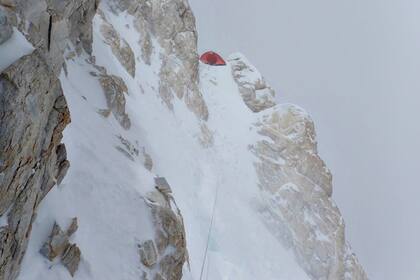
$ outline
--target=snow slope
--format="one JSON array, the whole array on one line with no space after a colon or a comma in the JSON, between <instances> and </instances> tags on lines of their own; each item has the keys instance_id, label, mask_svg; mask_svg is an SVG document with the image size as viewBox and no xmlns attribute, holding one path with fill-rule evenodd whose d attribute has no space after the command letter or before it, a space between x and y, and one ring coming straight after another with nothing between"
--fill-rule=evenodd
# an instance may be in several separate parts
<instances>
[{"instance_id":1,"label":"snow slope","mask_svg":"<svg viewBox=\"0 0 420 280\"><path fill-rule=\"evenodd\" d=\"M200 88L209 111L208 121L199 120L180 99L174 98L172 110L167 107L158 92L160 78L158 74L164 52L155 40L150 65L143 63L141 49L138 45L139 34L133 26L132 16L124 12L118 15L111 12L105 4L100 5L107 19L134 51L136 63L136 75L132 77L116 58L100 32L101 18L97 15L94 21L94 38L93 53L96 65L105 67L108 73L123 78L128 88L125 110L131 121L131 129L123 129L113 115L105 118L99 111L107 108L106 100L96 74L97 70L86 54L67 59L66 73L62 73L61 80L73 120L65 131L64 139L71 164L71 168L61 185L53 189L41 205L20 276L20 280L60 280L73 279L60 263L51 263L39 254L39 250L46 239L55 220L65 227L74 216L79 218L79 229L72 240L81 248L82 261L74 279L129 280L141 279L143 268L138 253L137 244L154 237L154 228L150 211L142 198L153 189L153 178L158 175L166 177L173 190L174 196L184 218L190 262L184 269L184 279L199 279L201 271L215 200L216 205L206 261L204 267L204 279L279 280L305 280L309 279L295 260L293 252L285 247L265 225L258 211L260 196L257 176L254 165L255 157L248 147L261 139L254 126L264 113L253 113L245 104L231 73L230 66L216 67L200 64ZM153 167L151 172L144 167L144 156L140 153L129 157L121 151L121 137L138 150L147 152L153 160ZM282 110L280 106L269 110ZM203 145L203 135L208 137ZM203 122L208 129L203 131Z\"/></svg>"},{"instance_id":2,"label":"snow slope","mask_svg":"<svg viewBox=\"0 0 420 280\"><path fill-rule=\"evenodd\" d=\"M34 50L33 46L29 43L21 32L15 28L13 28L13 33L10 39L0 45L0 52L2 55L0 62L0 73L13 63L23 56L30 54Z\"/></svg>"}]
</instances>

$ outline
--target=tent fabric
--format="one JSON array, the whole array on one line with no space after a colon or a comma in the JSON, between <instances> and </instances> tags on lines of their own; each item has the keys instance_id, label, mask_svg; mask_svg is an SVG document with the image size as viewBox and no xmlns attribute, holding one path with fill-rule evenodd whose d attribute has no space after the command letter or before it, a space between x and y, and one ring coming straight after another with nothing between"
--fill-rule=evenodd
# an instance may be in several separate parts
<instances>
[{"instance_id":1,"label":"tent fabric","mask_svg":"<svg viewBox=\"0 0 420 280\"><path fill-rule=\"evenodd\" d=\"M212 51L208 51L201 55L200 60L202 62L206 64L217 66L221 66L226 65L226 63L220 55Z\"/></svg>"}]
</instances>

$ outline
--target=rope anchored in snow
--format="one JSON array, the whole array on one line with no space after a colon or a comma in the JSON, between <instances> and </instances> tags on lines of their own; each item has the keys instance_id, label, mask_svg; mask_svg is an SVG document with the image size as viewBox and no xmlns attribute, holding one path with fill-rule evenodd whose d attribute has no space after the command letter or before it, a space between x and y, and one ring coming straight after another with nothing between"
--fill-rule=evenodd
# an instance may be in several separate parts
<instances>
[{"instance_id":1,"label":"rope anchored in snow","mask_svg":"<svg viewBox=\"0 0 420 280\"><path fill-rule=\"evenodd\" d=\"M206 246L203 259L200 275L200 280L202 280L205 265L207 257L208 250L210 241L211 234L214 221L216 207L217 203L219 188L220 184L218 184L216 190L216 192L213 206L211 219L209 228ZM208 267L207 270L209 269Z\"/></svg>"}]
</instances>

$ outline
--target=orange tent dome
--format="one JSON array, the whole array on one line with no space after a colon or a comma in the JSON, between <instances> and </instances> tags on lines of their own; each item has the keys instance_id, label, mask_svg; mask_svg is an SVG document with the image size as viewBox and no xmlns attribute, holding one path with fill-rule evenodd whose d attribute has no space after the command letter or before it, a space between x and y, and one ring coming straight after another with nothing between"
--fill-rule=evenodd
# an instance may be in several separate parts
<instances>
[{"instance_id":1,"label":"orange tent dome","mask_svg":"<svg viewBox=\"0 0 420 280\"><path fill-rule=\"evenodd\" d=\"M201 55L200 60L202 62L206 64L217 66L221 66L226 65L226 63L220 55L212 51L208 51Z\"/></svg>"}]
</instances>

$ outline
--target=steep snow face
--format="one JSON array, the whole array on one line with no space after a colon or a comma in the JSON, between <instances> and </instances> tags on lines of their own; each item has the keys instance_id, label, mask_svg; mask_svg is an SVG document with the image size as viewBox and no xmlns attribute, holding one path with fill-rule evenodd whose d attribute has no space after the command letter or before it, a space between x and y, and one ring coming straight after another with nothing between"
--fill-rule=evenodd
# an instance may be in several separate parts
<instances>
[{"instance_id":1,"label":"steep snow face","mask_svg":"<svg viewBox=\"0 0 420 280\"><path fill-rule=\"evenodd\" d=\"M102 2L93 24L93 57L83 54L78 56L70 50L67 54L66 71L62 73L61 80L73 120L64 135L71 167L62 184L51 192L41 205L20 276L21 280L73 279L61 264L46 260L38 253L56 220L64 228L74 216L79 218L79 230L71 237L81 250L82 258L74 279L130 280L155 279L181 279L180 273L174 273L184 263L182 279L220 279L265 280L360 279L366 278L344 278L345 270L331 274L335 262L343 262L335 254L335 247L326 250L326 270L315 276L305 262L317 263L319 252L312 247L305 248L310 256L299 256L302 239L308 236L316 249L336 242L334 228L342 229L342 220L329 198L331 191L323 181L330 182L330 175L320 159L312 166L302 165L308 158L295 159L309 149L315 158L314 133L302 133L302 125L312 125L305 113L291 105L274 107L255 113L249 107L232 72L236 62L220 68L198 63L194 22L187 1L113 1ZM159 256L146 265L142 263L138 245L147 244L150 239L156 242ZM319 230L318 210L331 207L337 220L323 231ZM170 197L163 199L154 189L155 176L164 176L173 190ZM156 221L156 208L167 205L168 215L175 218L175 226L164 217ZM184 225L189 262L181 240L170 240L174 236L184 239L183 234L168 234L177 228ZM287 146L280 146L275 138L285 134L291 142L280 142ZM167 238L159 239L159 228L169 227ZM252 83L255 76L242 77L255 90L262 88ZM282 151L292 150L291 159L283 157ZM316 192L306 191L306 184L309 180ZM290 198L288 191L300 190L299 195ZM296 170L303 174L299 180L292 176ZM308 206L304 212L293 204ZM296 236L300 227L305 229L302 235ZM321 223L331 217L320 216ZM296 216L287 220L285 213ZM257 78L262 76L252 68ZM280 182L279 177L289 178ZM302 262L303 270L296 260Z\"/></svg>"}]
</instances>

